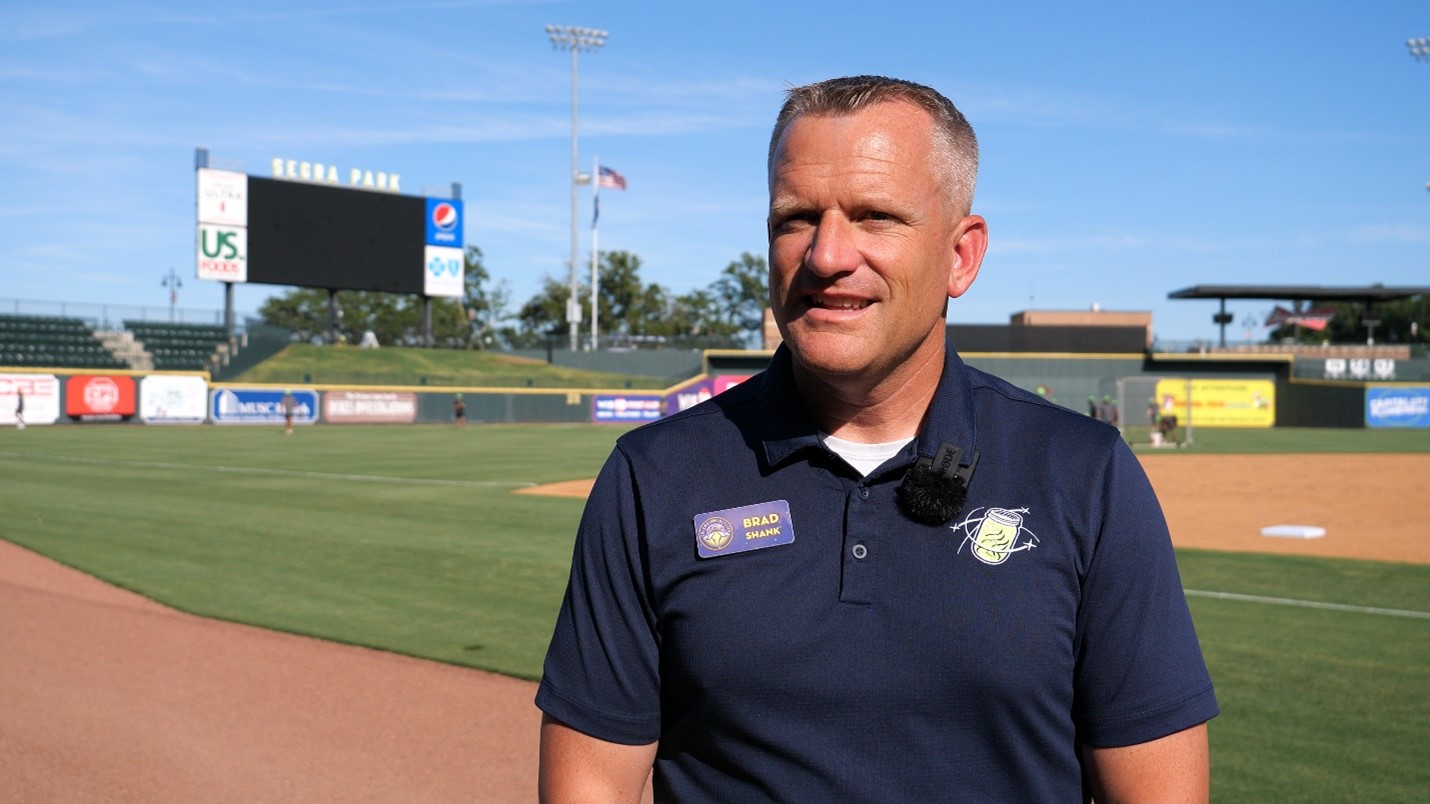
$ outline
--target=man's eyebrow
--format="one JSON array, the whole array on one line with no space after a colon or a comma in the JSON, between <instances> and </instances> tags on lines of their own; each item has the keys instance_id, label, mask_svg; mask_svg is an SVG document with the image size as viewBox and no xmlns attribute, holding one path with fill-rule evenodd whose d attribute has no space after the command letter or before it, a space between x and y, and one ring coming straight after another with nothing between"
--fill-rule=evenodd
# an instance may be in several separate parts
<instances>
[{"instance_id":1,"label":"man's eyebrow","mask_svg":"<svg viewBox=\"0 0 1430 804\"><path fill-rule=\"evenodd\" d=\"M779 217L810 209L809 205L802 201L797 199L784 197L771 200L769 212L771 217Z\"/></svg>"}]
</instances>

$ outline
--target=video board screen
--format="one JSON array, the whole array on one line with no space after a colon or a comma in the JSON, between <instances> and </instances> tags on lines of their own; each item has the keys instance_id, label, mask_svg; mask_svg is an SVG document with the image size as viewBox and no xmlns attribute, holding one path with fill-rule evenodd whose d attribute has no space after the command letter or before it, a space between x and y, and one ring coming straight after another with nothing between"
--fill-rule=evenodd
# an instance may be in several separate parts
<instances>
[{"instance_id":1,"label":"video board screen","mask_svg":"<svg viewBox=\"0 0 1430 804\"><path fill-rule=\"evenodd\" d=\"M459 298L465 293L462 201L250 176L238 172L198 169L197 277L201 279L346 290L360 290Z\"/></svg>"},{"instance_id":2,"label":"video board screen","mask_svg":"<svg viewBox=\"0 0 1430 804\"><path fill-rule=\"evenodd\" d=\"M254 177L248 177L248 281L255 283L422 294L426 198Z\"/></svg>"}]
</instances>

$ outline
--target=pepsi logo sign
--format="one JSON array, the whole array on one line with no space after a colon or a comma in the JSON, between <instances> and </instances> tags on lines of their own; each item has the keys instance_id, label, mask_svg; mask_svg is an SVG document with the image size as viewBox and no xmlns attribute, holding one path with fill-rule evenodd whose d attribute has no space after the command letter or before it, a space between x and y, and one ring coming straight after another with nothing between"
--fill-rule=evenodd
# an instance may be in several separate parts
<instances>
[{"instance_id":1,"label":"pepsi logo sign","mask_svg":"<svg viewBox=\"0 0 1430 804\"><path fill-rule=\"evenodd\" d=\"M435 205L432 210L432 224L441 231L452 231L456 227L458 220L457 208L453 204L446 202L442 202Z\"/></svg>"}]
</instances>

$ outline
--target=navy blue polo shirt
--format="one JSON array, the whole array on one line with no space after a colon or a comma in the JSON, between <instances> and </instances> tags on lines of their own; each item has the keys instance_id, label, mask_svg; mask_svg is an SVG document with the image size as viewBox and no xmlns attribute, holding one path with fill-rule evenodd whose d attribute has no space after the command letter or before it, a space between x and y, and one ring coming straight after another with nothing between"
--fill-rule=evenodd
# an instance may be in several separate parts
<instances>
[{"instance_id":1,"label":"navy blue polo shirt","mask_svg":"<svg viewBox=\"0 0 1430 804\"><path fill-rule=\"evenodd\" d=\"M950 345L927 423L916 439L866 479L825 448L793 385L788 350L779 349L766 372L692 409L623 435L601 473L579 527L569 588L560 612L536 702L549 715L596 738L629 745L660 741L654 770L657 801L1083 801L1083 782L1076 745L1117 746L1145 742L1206 721L1219 711L1183 595L1163 515L1140 465L1112 427L1049 403L962 363ZM946 442L981 453L963 511L945 526L919 524L900 513L895 490L911 462Z\"/></svg>"}]
</instances>

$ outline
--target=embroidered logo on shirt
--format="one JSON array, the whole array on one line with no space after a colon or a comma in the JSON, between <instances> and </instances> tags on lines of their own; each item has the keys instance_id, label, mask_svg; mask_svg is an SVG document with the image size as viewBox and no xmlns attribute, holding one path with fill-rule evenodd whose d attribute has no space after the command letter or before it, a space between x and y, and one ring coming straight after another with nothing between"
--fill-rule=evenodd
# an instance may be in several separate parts
<instances>
[{"instance_id":1,"label":"embroidered logo on shirt","mask_svg":"<svg viewBox=\"0 0 1430 804\"><path fill-rule=\"evenodd\" d=\"M792 543L795 539L787 500L777 500L752 505L700 514L694 518L697 552L702 559Z\"/></svg>"},{"instance_id":2,"label":"embroidered logo on shirt","mask_svg":"<svg viewBox=\"0 0 1430 804\"><path fill-rule=\"evenodd\" d=\"M973 557L988 565L1000 565L1015 553L1033 549L1038 541L1036 535L1024 526L1024 515L1028 513L1028 508L1008 509L992 507L975 509L963 520L950 528L964 536L957 552L962 553L964 546L968 546Z\"/></svg>"}]
</instances>

